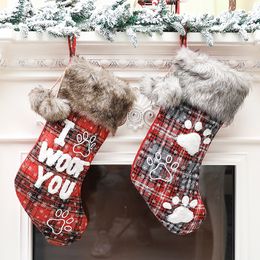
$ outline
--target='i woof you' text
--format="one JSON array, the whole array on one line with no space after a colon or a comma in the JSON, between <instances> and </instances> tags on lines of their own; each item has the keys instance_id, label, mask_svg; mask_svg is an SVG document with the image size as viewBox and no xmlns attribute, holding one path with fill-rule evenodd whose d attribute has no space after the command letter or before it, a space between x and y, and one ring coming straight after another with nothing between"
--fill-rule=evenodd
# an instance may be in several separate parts
<instances>
[{"instance_id":1,"label":"'i woof you' text","mask_svg":"<svg viewBox=\"0 0 260 260\"><path fill-rule=\"evenodd\" d=\"M84 166L89 166L91 163L84 161L77 157L72 157L68 154L64 153L60 150L55 151L51 148L48 147L47 141L43 141L41 147L40 152L38 158L39 161L43 163L50 167L55 167L56 172L65 172L69 175L75 177L73 178L78 178L80 174L84 169ZM52 172L44 172L44 168L39 165L38 168L38 177L36 183L33 185L37 188L40 188L45 181L50 180L48 187L48 192L51 194L55 194L59 192L59 197L64 200L68 199L73 191L73 190L77 182L73 182L67 179L63 184L62 178L58 175L56 175ZM68 133L70 129L74 128L75 124L69 120L65 120L65 125L58 138L54 139L54 143L63 147L65 144L65 138Z\"/></svg>"}]
</instances>

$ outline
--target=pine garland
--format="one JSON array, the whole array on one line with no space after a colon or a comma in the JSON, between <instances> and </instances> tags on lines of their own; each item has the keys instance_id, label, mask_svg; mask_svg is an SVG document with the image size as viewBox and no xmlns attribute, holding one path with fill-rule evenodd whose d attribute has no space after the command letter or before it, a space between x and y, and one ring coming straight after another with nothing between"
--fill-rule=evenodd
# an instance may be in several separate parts
<instances>
[{"instance_id":1,"label":"pine garland","mask_svg":"<svg viewBox=\"0 0 260 260\"><path fill-rule=\"evenodd\" d=\"M126 0L115 0L109 5L98 11L95 6L95 0L47 0L44 6L38 9L33 8L30 0L17 0L17 4L12 10L0 12L0 28L11 28L15 30L21 31L25 37L29 31L46 32L58 37L64 37L70 35L80 35L80 31L95 31L112 42L117 32L126 32L132 44L137 45L137 33L139 32L150 35L155 32L159 33L168 32L178 32L181 36L189 32L200 32L205 39L208 45L213 45L213 33L219 33L234 32L240 34L243 40L248 40L248 34L260 29L260 5L256 6L251 12L239 11L228 11L223 13L216 17L206 14L198 16L192 16L184 14L180 15L172 13L166 5L165 0L160 0L158 6L151 8L144 8L132 11Z\"/></svg>"}]
</instances>

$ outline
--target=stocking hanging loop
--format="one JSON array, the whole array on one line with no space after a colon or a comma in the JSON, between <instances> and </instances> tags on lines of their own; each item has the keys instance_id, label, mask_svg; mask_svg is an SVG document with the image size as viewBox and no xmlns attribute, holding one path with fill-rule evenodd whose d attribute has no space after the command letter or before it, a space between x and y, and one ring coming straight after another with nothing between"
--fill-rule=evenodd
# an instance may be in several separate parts
<instances>
[{"instance_id":1,"label":"stocking hanging loop","mask_svg":"<svg viewBox=\"0 0 260 260\"><path fill-rule=\"evenodd\" d=\"M68 36L68 40L69 54L70 59L69 60L69 65L71 62L73 57L75 56L76 52L76 38L73 34L73 36ZM61 76L58 78L51 89L52 94L56 97L57 97L60 88L60 84L65 75L66 69L65 69Z\"/></svg>"},{"instance_id":2,"label":"stocking hanging loop","mask_svg":"<svg viewBox=\"0 0 260 260\"><path fill-rule=\"evenodd\" d=\"M68 36L68 42L69 50L70 62L72 58L74 55L75 57L76 51L76 39L75 35L71 35L73 36Z\"/></svg>"},{"instance_id":3,"label":"stocking hanging loop","mask_svg":"<svg viewBox=\"0 0 260 260\"><path fill-rule=\"evenodd\" d=\"M180 13L180 0L176 0L175 3L175 13L178 14Z\"/></svg>"},{"instance_id":4,"label":"stocking hanging loop","mask_svg":"<svg viewBox=\"0 0 260 260\"><path fill-rule=\"evenodd\" d=\"M185 35L180 35L180 47L184 47L187 48L187 31Z\"/></svg>"},{"instance_id":5,"label":"stocking hanging loop","mask_svg":"<svg viewBox=\"0 0 260 260\"><path fill-rule=\"evenodd\" d=\"M186 49L187 45L187 30L185 27L186 34L184 35L180 35L180 47L185 47ZM175 3L175 14L180 14L180 0L176 0Z\"/></svg>"}]
</instances>

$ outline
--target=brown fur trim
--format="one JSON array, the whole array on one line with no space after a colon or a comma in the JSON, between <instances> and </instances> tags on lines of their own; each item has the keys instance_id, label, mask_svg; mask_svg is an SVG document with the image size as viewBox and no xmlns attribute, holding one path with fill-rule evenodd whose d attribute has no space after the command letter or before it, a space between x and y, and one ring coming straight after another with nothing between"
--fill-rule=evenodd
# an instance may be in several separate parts
<instances>
[{"instance_id":1,"label":"brown fur trim","mask_svg":"<svg viewBox=\"0 0 260 260\"><path fill-rule=\"evenodd\" d=\"M123 81L115 77L110 73L102 68L94 66L83 59L75 58L70 66L66 70L65 75L62 81L58 97L69 101L72 111L80 114L86 116L97 124L99 124L107 128L114 134L118 126L124 123L126 117L132 106L135 99L135 95L126 82Z\"/></svg>"}]
</instances>

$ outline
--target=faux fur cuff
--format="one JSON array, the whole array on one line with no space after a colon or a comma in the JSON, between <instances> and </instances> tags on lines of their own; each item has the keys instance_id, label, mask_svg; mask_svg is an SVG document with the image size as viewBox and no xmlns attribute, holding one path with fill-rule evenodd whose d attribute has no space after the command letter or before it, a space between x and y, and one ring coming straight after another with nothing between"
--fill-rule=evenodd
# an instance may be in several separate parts
<instances>
[{"instance_id":1,"label":"faux fur cuff","mask_svg":"<svg viewBox=\"0 0 260 260\"><path fill-rule=\"evenodd\" d=\"M248 94L250 83L249 77L243 73L239 72L220 62L211 58L204 54L200 54L192 51L186 48L182 48L178 53L174 61L175 71L171 73L165 78L160 77L150 78L145 78L140 84L140 89L141 93L147 96L151 100L153 104L165 108L179 105L182 101L206 113L214 119L227 125L233 120L234 116Z\"/></svg>"},{"instance_id":2,"label":"faux fur cuff","mask_svg":"<svg viewBox=\"0 0 260 260\"><path fill-rule=\"evenodd\" d=\"M30 94L31 105L34 111L35 111L50 121L58 121L64 119L68 116L68 104L72 112L75 112L87 117L95 123L103 126L110 130L114 134L118 126L124 123L128 112L132 107L135 97L133 92L130 88L127 83L114 77L111 73L99 67L93 66L83 59L75 58L72 63L67 68L59 90L58 98L53 99L55 102L52 101L48 109L48 114L44 113L40 113L39 108L46 97L50 97L52 93L42 93L42 90L38 89L37 94L33 91ZM55 111L59 112L56 117ZM40 93L40 101L38 95ZM56 107L58 103L60 107Z\"/></svg>"},{"instance_id":3,"label":"faux fur cuff","mask_svg":"<svg viewBox=\"0 0 260 260\"><path fill-rule=\"evenodd\" d=\"M178 106L181 102L182 98L182 90L179 84L179 82L178 78L177 78L173 76L167 78L157 77L153 78L149 77L146 77L141 81L140 86L140 92L144 95L148 97L151 101L153 105L161 107L166 108L174 106Z\"/></svg>"},{"instance_id":4,"label":"faux fur cuff","mask_svg":"<svg viewBox=\"0 0 260 260\"><path fill-rule=\"evenodd\" d=\"M244 74L235 70L224 64L207 56L207 55L194 52L187 48L183 48L178 52L174 61L175 69L174 75L178 77L182 91L182 100L187 103L206 113L218 121L228 124L233 120L235 114L243 102L249 91L250 82L248 77Z\"/></svg>"}]
</instances>

